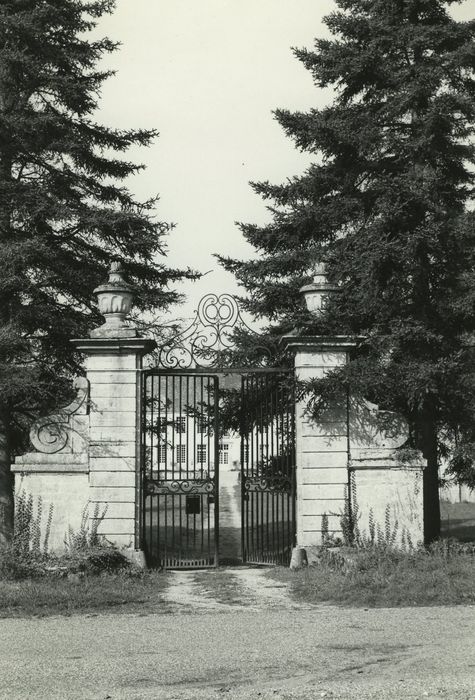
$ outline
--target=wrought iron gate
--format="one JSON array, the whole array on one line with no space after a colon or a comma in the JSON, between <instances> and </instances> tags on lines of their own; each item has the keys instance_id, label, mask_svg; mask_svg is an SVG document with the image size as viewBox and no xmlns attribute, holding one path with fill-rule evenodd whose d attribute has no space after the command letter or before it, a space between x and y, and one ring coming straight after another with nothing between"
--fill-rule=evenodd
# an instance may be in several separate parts
<instances>
[{"instance_id":1,"label":"wrought iron gate","mask_svg":"<svg viewBox=\"0 0 475 700\"><path fill-rule=\"evenodd\" d=\"M142 542L150 565L168 568L194 568L218 566L218 453L219 447L218 416L218 377L214 375L181 371L177 373L159 370L149 370L143 373L142 402L142 487Z\"/></svg>"},{"instance_id":2,"label":"wrought iron gate","mask_svg":"<svg viewBox=\"0 0 475 700\"><path fill-rule=\"evenodd\" d=\"M241 403L242 409L241 432L242 536L242 553L244 562L261 564L270 563L287 565L290 561L292 549L295 543L295 433L293 372L255 372L242 377Z\"/></svg>"},{"instance_id":3,"label":"wrought iron gate","mask_svg":"<svg viewBox=\"0 0 475 700\"><path fill-rule=\"evenodd\" d=\"M137 484L140 528L139 539L150 565L168 568L197 568L218 566L219 523L219 462L223 465L222 476L226 477L223 519L223 560L227 558L225 547L239 547L239 528L234 517L241 506L241 545L243 562L288 564L295 538L295 461L293 372L262 368L257 371L229 367L229 353L233 346L233 332L240 328L253 333L242 318L237 301L228 294L207 294L199 303L195 317L189 327L165 341L158 351L158 368L142 371L141 402L141 466ZM259 356L272 357L272 352L256 333ZM233 482L231 472L240 468L241 481L239 504L239 485Z\"/></svg>"}]
</instances>

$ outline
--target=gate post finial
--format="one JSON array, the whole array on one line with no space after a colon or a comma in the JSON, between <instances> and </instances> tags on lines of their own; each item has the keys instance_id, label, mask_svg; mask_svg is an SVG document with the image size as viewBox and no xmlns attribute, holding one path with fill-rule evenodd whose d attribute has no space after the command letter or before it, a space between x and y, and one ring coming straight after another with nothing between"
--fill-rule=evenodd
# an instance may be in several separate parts
<instances>
[{"instance_id":1,"label":"gate post finial","mask_svg":"<svg viewBox=\"0 0 475 700\"><path fill-rule=\"evenodd\" d=\"M127 317L133 305L135 294L134 287L124 280L122 266L119 261L112 261L110 268L108 281L94 289L93 293L97 295L99 310L105 319L105 323L91 332L90 337L137 337L137 330L127 322Z\"/></svg>"},{"instance_id":2,"label":"gate post finial","mask_svg":"<svg viewBox=\"0 0 475 700\"><path fill-rule=\"evenodd\" d=\"M304 296L307 308L314 316L320 317L324 311L328 298L339 290L339 286L328 281L326 266L323 262L316 265L312 282L302 287L299 291Z\"/></svg>"}]
</instances>

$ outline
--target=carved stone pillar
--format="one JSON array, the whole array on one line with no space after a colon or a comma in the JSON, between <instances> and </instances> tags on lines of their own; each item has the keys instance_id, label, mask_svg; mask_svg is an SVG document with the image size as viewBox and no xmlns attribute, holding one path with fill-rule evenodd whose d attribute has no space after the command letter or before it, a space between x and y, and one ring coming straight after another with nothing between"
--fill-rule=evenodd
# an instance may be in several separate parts
<instances>
[{"instance_id":1,"label":"carved stone pillar","mask_svg":"<svg viewBox=\"0 0 475 700\"><path fill-rule=\"evenodd\" d=\"M72 340L75 348L86 355L86 374L90 384L89 447L89 496L92 518L99 516L100 520L98 532L108 540L122 546L139 548L140 517L138 500L139 448L139 424L138 407L140 387L140 372L143 356L155 348L155 341L138 337L137 329L126 320L133 304L134 290L123 278L120 266L113 263L108 281L94 290L97 295L99 309L105 318L105 323L90 333L90 339Z\"/></svg>"},{"instance_id":2,"label":"carved stone pillar","mask_svg":"<svg viewBox=\"0 0 475 700\"><path fill-rule=\"evenodd\" d=\"M343 401L332 406L314 421L306 413L307 399L296 404L296 430L297 546L307 548L322 544L322 532L327 525L327 533L335 537L342 537L341 521L345 511L349 480L349 427L347 402ZM326 373L347 363L349 352L355 343L352 338L343 337L287 337L286 346L294 352L296 379L300 381L322 378Z\"/></svg>"}]
</instances>

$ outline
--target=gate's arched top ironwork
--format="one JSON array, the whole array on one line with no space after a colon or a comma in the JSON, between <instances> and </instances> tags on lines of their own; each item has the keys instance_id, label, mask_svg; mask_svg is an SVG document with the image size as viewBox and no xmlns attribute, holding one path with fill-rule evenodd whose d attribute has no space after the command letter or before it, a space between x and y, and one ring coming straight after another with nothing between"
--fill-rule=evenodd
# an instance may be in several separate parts
<instances>
[{"instance_id":1,"label":"gate's arched top ironwork","mask_svg":"<svg viewBox=\"0 0 475 700\"><path fill-rule=\"evenodd\" d=\"M237 329L255 333L243 319L237 299L229 293L218 295L211 293L201 298L193 321L186 329L170 339L159 348L158 366L167 369L211 368L221 365L220 360L234 347L233 334Z\"/></svg>"}]
</instances>

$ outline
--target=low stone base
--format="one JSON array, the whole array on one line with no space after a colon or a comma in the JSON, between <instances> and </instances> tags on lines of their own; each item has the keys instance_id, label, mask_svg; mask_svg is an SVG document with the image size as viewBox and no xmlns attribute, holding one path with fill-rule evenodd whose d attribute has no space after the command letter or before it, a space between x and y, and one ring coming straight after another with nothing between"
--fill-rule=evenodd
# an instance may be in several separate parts
<instances>
[{"instance_id":1,"label":"low stone base","mask_svg":"<svg viewBox=\"0 0 475 700\"><path fill-rule=\"evenodd\" d=\"M143 550L139 550L128 548L124 548L120 551L132 565L138 568L143 569L147 569L145 554Z\"/></svg>"},{"instance_id":2,"label":"low stone base","mask_svg":"<svg viewBox=\"0 0 475 700\"><path fill-rule=\"evenodd\" d=\"M69 540L70 532L76 533L80 530L88 511L89 491L88 474L84 471L87 467L83 464L74 463L76 470L68 473L40 470L44 465L39 464L33 465L24 462L14 466L15 478L15 494L17 502L19 497L23 496L32 500L32 517L40 532L40 543L43 550L49 527L49 536L46 544L49 551L59 554L63 553ZM63 466L64 470L72 467L72 463ZM50 513L52 517L48 523Z\"/></svg>"},{"instance_id":3,"label":"low stone base","mask_svg":"<svg viewBox=\"0 0 475 700\"><path fill-rule=\"evenodd\" d=\"M308 566L307 554L305 549L301 547L294 547L292 553L291 560L289 568L292 570L297 570Z\"/></svg>"}]
</instances>

